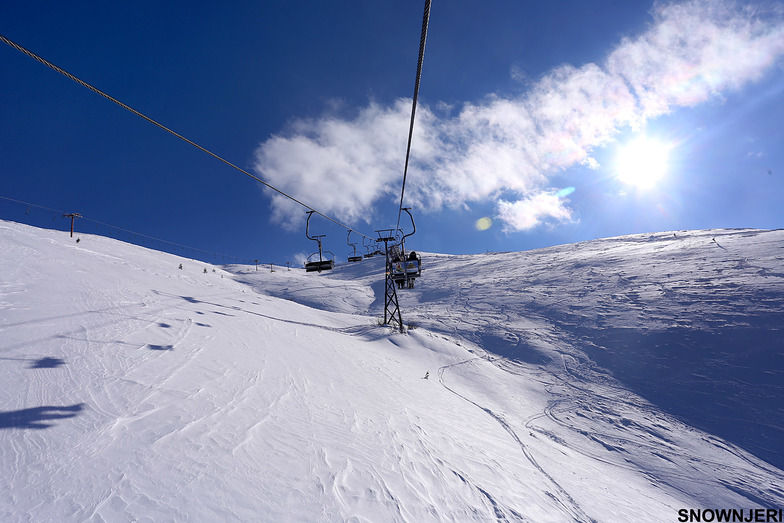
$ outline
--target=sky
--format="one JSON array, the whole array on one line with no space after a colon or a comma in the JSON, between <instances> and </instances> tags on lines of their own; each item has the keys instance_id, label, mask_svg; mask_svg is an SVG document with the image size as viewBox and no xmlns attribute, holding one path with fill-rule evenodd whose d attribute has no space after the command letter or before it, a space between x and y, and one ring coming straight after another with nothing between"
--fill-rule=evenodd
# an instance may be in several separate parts
<instances>
[{"instance_id":1,"label":"sky","mask_svg":"<svg viewBox=\"0 0 784 523\"><path fill-rule=\"evenodd\" d=\"M408 249L456 254L524 250L626 234L674 230L745 227L771 229L782 227L784 182L784 2L672 2L612 1L542 3L435 1L431 10L404 201L416 219L416 234L407 240ZM424 2L151 2L113 3L30 1L4 5L0 34L299 200L368 237L397 223ZM0 50L0 218L65 229L71 224L61 213L81 213L76 232L98 233L215 262L255 260L296 265L317 248L305 235L306 209L280 196L245 175L92 92L5 44ZM345 228L314 215L309 233L324 236L324 245L341 263L352 252ZM412 230L405 214L399 223L405 234Z\"/></svg>"}]
</instances>

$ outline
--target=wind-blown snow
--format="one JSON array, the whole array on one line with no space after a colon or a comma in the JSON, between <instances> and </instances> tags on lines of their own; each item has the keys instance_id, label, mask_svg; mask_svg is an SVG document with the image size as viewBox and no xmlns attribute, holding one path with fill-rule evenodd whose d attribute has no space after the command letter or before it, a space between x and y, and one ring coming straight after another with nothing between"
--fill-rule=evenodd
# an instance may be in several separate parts
<instances>
[{"instance_id":1,"label":"wind-blown snow","mask_svg":"<svg viewBox=\"0 0 784 523\"><path fill-rule=\"evenodd\" d=\"M96 236L81 236L78 244L65 233L0 221L0 521L249 521L436 521L440 520L621 521L675 521L682 509L784 507L783 392L784 231L726 230L637 235L527 252L461 256L425 254L423 276L415 289L399 291L406 335L377 324L383 305L383 261L375 258L319 275L296 270L213 266Z\"/></svg>"}]
</instances>

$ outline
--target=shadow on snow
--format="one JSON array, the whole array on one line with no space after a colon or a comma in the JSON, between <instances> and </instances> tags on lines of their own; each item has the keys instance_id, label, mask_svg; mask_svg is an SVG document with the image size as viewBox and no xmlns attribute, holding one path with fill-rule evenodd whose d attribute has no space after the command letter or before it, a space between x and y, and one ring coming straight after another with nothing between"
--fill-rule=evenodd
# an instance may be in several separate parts
<instances>
[{"instance_id":1,"label":"shadow on snow","mask_svg":"<svg viewBox=\"0 0 784 523\"><path fill-rule=\"evenodd\" d=\"M780 468L784 468L784 347L784 333L776 328L754 327L726 327L708 331L680 328L672 328L662 332L646 332L632 329L610 328L583 333L582 339L590 342L583 348L591 359L608 370L635 392L691 425L721 437Z\"/></svg>"},{"instance_id":2,"label":"shadow on snow","mask_svg":"<svg viewBox=\"0 0 784 523\"><path fill-rule=\"evenodd\" d=\"M15 428L24 429L42 429L49 428L55 424L50 421L74 417L84 409L84 404L75 404L70 406L49 406L37 407L12 411L0 412L0 429L11 429Z\"/></svg>"}]
</instances>

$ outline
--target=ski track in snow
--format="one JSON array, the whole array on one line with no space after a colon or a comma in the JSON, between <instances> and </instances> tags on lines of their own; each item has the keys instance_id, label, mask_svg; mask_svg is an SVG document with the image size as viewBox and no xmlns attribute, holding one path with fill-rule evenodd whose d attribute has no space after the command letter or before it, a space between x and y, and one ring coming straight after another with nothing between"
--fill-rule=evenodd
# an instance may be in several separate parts
<instances>
[{"instance_id":1,"label":"ski track in snow","mask_svg":"<svg viewBox=\"0 0 784 523\"><path fill-rule=\"evenodd\" d=\"M345 520L674 521L680 508L780 508L784 502L781 439L782 432L780 334L784 296L784 231L731 230L676 232L615 238L528 252L467 256L423 255L424 272L415 289L398 293L405 323L415 327L400 335L376 324L383 307L383 259L367 260L318 275L280 268L272 272L241 266L216 267L86 234L78 245L61 233L1 221L0 366L5 386L0 393L0 465L6 473L0 483L0 520ZM694 399L723 389L731 392L714 407ZM748 425L743 442L726 421L735 417ZM644 371L658 368L667 370L654 381Z\"/></svg>"},{"instance_id":2,"label":"ski track in snow","mask_svg":"<svg viewBox=\"0 0 784 523\"><path fill-rule=\"evenodd\" d=\"M558 491L559 496L552 495L553 499L558 502L565 515L577 521L594 521L585 514L576 502L539 464L529 450L509 424L505 421L503 417L495 413L490 409L479 404L449 387L444 380L444 375L445 371L458 365L463 365L474 361L478 358L474 358L439 368L438 373L439 383L448 390L459 397L483 411L500 424L503 428L515 441L519 446L526 458L546 479ZM565 502L560 499L561 497L565 498Z\"/></svg>"}]
</instances>

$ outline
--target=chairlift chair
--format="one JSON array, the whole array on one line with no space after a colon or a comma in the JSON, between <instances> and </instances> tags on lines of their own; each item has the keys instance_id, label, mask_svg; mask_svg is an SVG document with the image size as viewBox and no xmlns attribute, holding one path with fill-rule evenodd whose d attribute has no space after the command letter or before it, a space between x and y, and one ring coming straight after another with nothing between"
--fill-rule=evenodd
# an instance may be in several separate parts
<instances>
[{"instance_id":1,"label":"chairlift chair","mask_svg":"<svg viewBox=\"0 0 784 523\"><path fill-rule=\"evenodd\" d=\"M347 237L347 244L353 247L353 255L351 254L347 257L349 263L359 262L363 260L363 256L361 254L357 254L356 247L356 243L350 243L350 237L351 231L349 229Z\"/></svg>"},{"instance_id":2,"label":"chairlift chair","mask_svg":"<svg viewBox=\"0 0 784 523\"><path fill-rule=\"evenodd\" d=\"M416 227L409 208L402 208L409 216L412 222L413 230L411 233L403 235L399 245L395 245L398 254L390 261L390 271L392 275L392 279L396 282L399 288L406 288L413 289L416 278L421 277L421 256L413 250L406 255L404 243L406 238L413 235L416 231Z\"/></svg>"},{"instance_id":3,"label":"chairlift chair","mask_svg":"<svg viewBox=\"0 0 784 523\"><path fill-rule=\"evenodd\" d=\"M373 241L371 238L371 244L369 245L365 243L365 238L363 238L363 245L366 249L366 253L364 254L364 258L366 259L371 258L377 254L379 254L377 247L374 251L372 247L375 247L372 242Z\"/></svg>"},{"instance_id":4,"label":"chairlift chair","mask_svg":"<svg viewBox=\"0 0 784 523\"><path fill-rule=\"evenodd\" d=\"M306 223L306 238L318 242L318 252L310 255L304 265L305 265L306 272L313 272L318 271L319 273L323 270L330 270L334 268L334 254L329 251L323 251L321 238L327 235L309 236L309 221L314 211L309 211ZM324 257L324 253L331 255L331 259ZM318 253L318 260L314 259Z\"/></svg>"}]
</instances>

